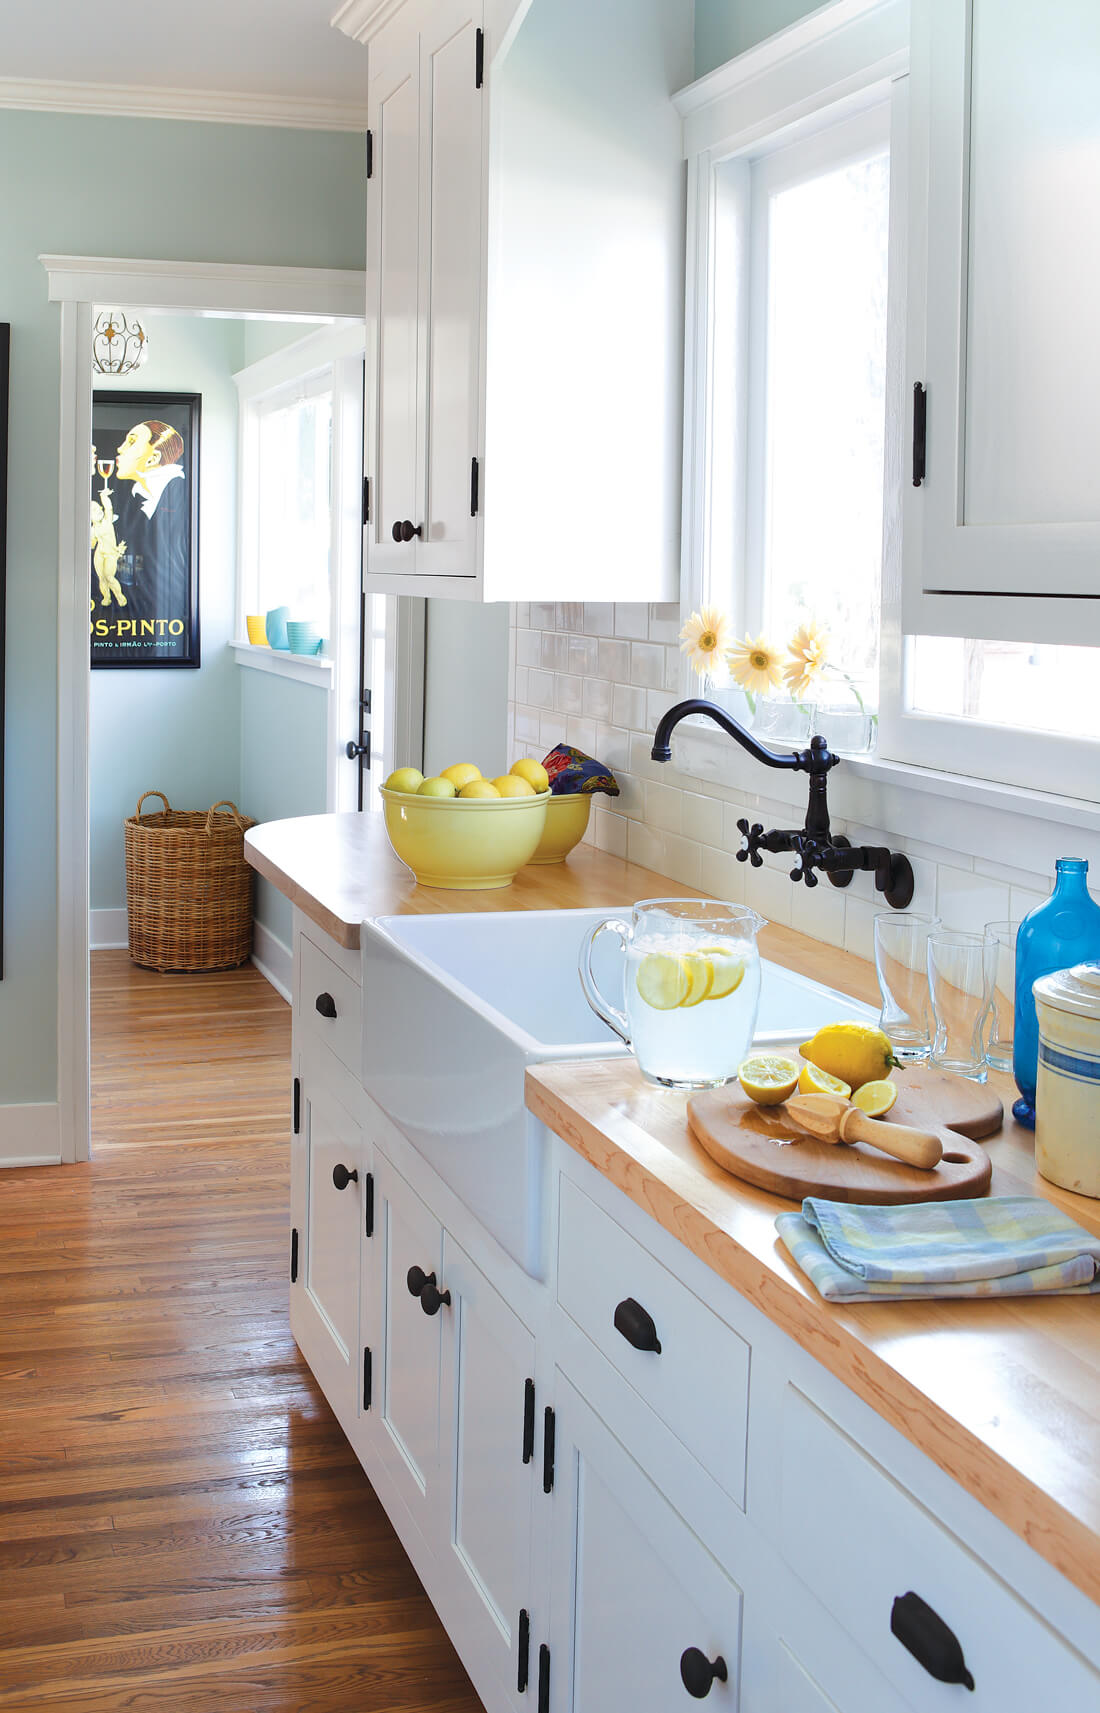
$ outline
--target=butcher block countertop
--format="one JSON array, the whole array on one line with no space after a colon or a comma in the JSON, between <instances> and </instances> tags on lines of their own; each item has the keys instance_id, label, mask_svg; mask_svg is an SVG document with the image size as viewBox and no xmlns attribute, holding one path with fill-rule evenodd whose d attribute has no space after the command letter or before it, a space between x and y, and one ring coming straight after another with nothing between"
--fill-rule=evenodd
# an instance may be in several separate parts
<instances>
[{"instance_id":1,"label":"butcher block countertop","mask_svg":"<svg viewBox=\"0 0 1100 1713\"><path fill-rule=\"evenodd\" d=\"M778 1244L774 1215L793 1205L730 1177L690 1138L683 1097L645 1084L630 1059L543 1064L527 1072L527 1104L541 1119L678 1240L792 1337L1095 1602L1100 1602L1100 1298L965 1300L833 1305L822 1300ZM694 890L582 844L564 864L527 868L509 887L476 893L422 888L392 853L378 815L342 814L266 823L245 835L248 862L342 947L357 950L362 919L390 914L625 906L642 897L689 895ZM873 968L864 961L785 928L770 925L759 937L765 957L872 1003L879 1001ZM987 1143L994 1165L991 1194L1044 1194L1092 1231L1100 1231L1100 1202L1058 1191L1035 1174L1032 1135L1011 1120ZM1016 1093L1010 1078L992 1075L1007 1109Z\"/></svg>"}]
</instances>

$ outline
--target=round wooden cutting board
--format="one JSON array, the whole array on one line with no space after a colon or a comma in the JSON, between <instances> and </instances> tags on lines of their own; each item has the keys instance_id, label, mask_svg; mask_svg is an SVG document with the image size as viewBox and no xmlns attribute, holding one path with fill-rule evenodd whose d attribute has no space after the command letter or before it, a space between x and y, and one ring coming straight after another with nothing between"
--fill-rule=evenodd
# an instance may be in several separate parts
<instances>
[{"instance_id":1,"label":"round wooden cutting board","mask_svg":"<svg viewBox=\"0 0 1100 1713\"><path fill-rule=\"evenodd\" d=\"M991 1176L990 1158L974 1139L992 1134L1003 1124L1003 1104L989 1088L923 1065L892 1073L900 1091L889 1121L939 1133L945 1155L937 1167L927 1172L893 1159L866 1144L827 1144L807 1135L788 1117L785 1105L761 1108L749 1099L737 1083L691 1097L687 1106L688 1122L694 1138L723 1169L755 1186L794 1201L816 1195L840 1201L888 1204L977 1197L987 1192Z\"/></svg>"}]
</instances>

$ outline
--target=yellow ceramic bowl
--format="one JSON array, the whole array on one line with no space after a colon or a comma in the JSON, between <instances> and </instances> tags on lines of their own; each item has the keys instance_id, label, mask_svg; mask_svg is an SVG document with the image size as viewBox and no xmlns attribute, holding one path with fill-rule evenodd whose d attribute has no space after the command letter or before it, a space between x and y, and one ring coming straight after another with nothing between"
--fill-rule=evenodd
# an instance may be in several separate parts
<instances>
[{"instance_id":1,"label":"yellow ceramic bowl","mask_svg":"<svg viewBox=\"0 0 1100 1713\"><path fill-rule=\"evenodd\" d=\"M536 852L546 819L549 792L527 797L488 799L436 798L397 792L380 787L387 833L396 855L412 870L420 884L450 889L481 890L506 886Z\"/></svg>"},{"instance_id":2,"label":"yellow ceramic bowl","mask_svg":"<svg viewBox=\"0 0 1100 1713\"><path fill-rule=\"evenodd\" d=\"M530 862L537 864L548 864L562 861L583 837L588 825L592 798L590 794L575 794L550 795L543 834Z\"/></svg>"}]
</instances>

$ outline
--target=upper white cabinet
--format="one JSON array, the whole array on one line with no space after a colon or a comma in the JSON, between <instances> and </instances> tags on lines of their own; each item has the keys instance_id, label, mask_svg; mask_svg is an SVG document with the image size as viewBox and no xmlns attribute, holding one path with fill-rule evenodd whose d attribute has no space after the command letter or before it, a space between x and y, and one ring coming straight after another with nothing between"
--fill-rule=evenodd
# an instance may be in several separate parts
<instances>
[{"instance_id":1,"label":"upper white cabinet","mask_svg":"<svg viewBox=\"0 0 1100 1713\"><path fill-rule=\"evenodd\" d=\"M912 31L907 408L919 409L915 386L925 388L926 426L922 473L919 424L914 420L914 468L906 467L904 524L905 630L1046 641L1100 642L1100 324L1095 311L1100 287L1100 9L1090 0L912 0Z\"/></svg>"},{"instance_id":2,"label":"upper white cabinet","mask_svg":"<svg viewBox=\"0 0 1100 1713\"><path fill-rule=\"evenodd\" d=\"M678 598L682 405L684 179L680 122L669 97L692 73L691 0L391 0L352 0L335 22L368 45L372 175L368 185L367 585L372 591L491 600L535 599L670 600Z\"/></svg>"}]
</instances>

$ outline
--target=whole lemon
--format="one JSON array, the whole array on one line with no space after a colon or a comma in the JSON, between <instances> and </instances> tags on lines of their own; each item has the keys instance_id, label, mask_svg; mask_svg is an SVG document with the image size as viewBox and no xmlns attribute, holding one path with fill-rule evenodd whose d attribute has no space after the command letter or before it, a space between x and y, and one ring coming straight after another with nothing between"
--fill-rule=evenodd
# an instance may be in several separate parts
<instances>
[{"instance_id":1,"label":"whole lemon","mask_svg":"<svg viewBox=\"0 0 1100 1713\"><path fill-rule=\"evenodd\" d=\"M821 1027L811 1040L800 1046L801 1055L813 1065L848 1084L852 1090L858 1089L862 1084L883 1079L896 1062L890 1040L881 1029L869 1024L853 1021L844 1021Z\"/></svg>"},{"instance_id":2,"label":"whole lemon","mask_svg":"<svg viewBox=\"0 0 1100 1713\"><path fill-rule=\"evenodd\" d=\"M460 788L458 795L461 799L499 799L501 794L493 783L478 776L469 781Z\"/></svg>"},{"instance_id":3,"label":"whole lemon","mask_svg":"<svg viewBox=\"0 0 1100 1713\"><path fill-rule=\"evenodd\" d=\"M549 789L549 776L544 766L532 758L521 758L514 763L510 770L511 774L528 782L536 793L542 793Z\"/></svg>"},{"instance_id":4,"label":"whole lemon","mask_svg":"<svg viewBox=\"0 0 1100 1713\"><path fill-rule=\"evenodd\" d=\"M452 798L456 796L456 788L452 780L440 776L435 776L424 779L416 794L428 797L447 798Z\"/></svg>"},{"instance_id":5,"label":"whole lemon","mask_svg":"<svg viewBox=\"0 0 1100 1713\"><path fill-rule=\"evenodd\" d=\"M461 791L466 784L482 777L479 769L471 763L458 763L443 769L440 776L453 782L457 791Z\"/></svg>"},{"instance_id":6,"label":"whole lemon","mask_svg":"<svg viewBox=\"0 0 1100 1713\"><path fill-rule=\"evenodd\" d=\"M399 768L392 772L385 782L385 788L396 792L407 793L414 793L419 791L424 779L423 775L416 767L408 766Z\"/></svg>"},{"instance_id":7,"label":"whole lemon","mask_svg":"<svg viewBox=\"0 0 1100 1713\"><path fill-rule=\"evenodd\" d=\"M496 777L492 782L501 797L518 797L535 795L535 789L525 778L512 774Z\"/></svg>"}]
</instances>

